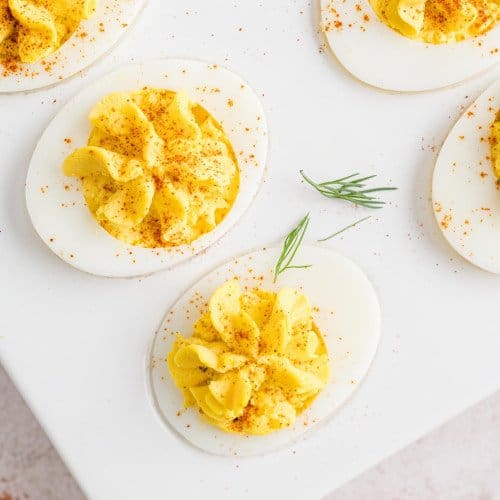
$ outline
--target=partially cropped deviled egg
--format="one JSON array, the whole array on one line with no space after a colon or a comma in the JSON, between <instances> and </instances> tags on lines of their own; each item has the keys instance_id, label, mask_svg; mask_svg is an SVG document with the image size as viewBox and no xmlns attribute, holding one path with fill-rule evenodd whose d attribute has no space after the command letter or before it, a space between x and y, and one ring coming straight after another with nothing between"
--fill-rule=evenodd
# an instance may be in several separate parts
<instances>
[{"instance_id":1,"label":"partially cropped deviled egg","mask_svg":"<svg viewBox=\"0 0 500 500\"><path fill-rule=\"evenodd\" d=\"M456 251L466 259L480 268L500 274L500 124L499 120L500 98L500 81L497 81L478 98L465 112L450 133L443 146L436 163L433 179L433 208L439 226L447 240Z\"/></svg>"},{"instance_id":2,"label":"partially cropped deviled egg","mask_svg":"<svg viewBox=\"0 0 500 500\"><path fill-rule=\"evenodd\" d=\"M497 24L500 14L500 5L497 1L479 0L321 0L322 28L332 50L341 64L358 79L373 86L394 91L421 91L443 87L463 81L489 68L500 60L500 28Z\"/></svg>"},{"instance_id":3,"label":"partially cropped deviled egg","mask_svg":"<svg viewBox=\"0 0 500 500\"><path fill-rule=\"evenodd\" d=\"M292 443L313 427L325 422L355 391L368 371L376 351L380 334L380 309L374 289L362 271L348 259L324 247L306 246L300 249L297 258L312 265L308 268L289 271L274 282L272 272L281 249L260 250L235 259L208 274L182 296L167 314L153 342L148 367L153 402L162 420L193 445L213 454L235 456L261 454Z\"/></svg>"},{"instance_id":4,"label":"partially cropped deviled egg","mask_svg":"<svg viewBox=\"0 0 500 500\"><path fill-rule=\"evenodd\" d=\"M0 92L12 92L30 90L54 84L82 70L111 49L132 23L147 0L0 0Z\"/></svg>"},{"instance_id":5,"label":"partially cropped deviled egg","mask_svg":"<svg viewBox=\"0 0 500 500\"><path fill-rule=\"evenodd\" d=\"M125 68L93 84L65 106L48 127L34 153L28 175L26 189L28 209L37 232L55 253L75 267L94 274L116 277L144 275L182 262L209 246L234 224L253 200L263 176L267 151L267 133L263 110L255 94L242 79L223 68L196 61L167 59Z\"/></svg>"}]
</instances>

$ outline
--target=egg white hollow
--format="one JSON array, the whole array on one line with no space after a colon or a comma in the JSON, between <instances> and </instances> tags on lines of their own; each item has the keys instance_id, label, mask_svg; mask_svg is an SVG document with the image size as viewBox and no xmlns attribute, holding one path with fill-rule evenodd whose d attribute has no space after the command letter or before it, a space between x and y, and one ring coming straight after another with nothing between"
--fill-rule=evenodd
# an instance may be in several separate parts
<instances>
[{"instance_id":1,"label":"egg white hollow","mask_svg":"<svg viewBox=\"0 0 500 500\"><path fill-rule=\"evenodd\" d=\"M500 190L497 186L490 159L490 147L488 139L491 124L500 105L500 81L497 81L480 96L465 112L454 127L443 145L434 169L432 189L433 209L439 226L450 245L464 258L480 268L495 273L500 273Z\"/></svg>"},{"instance_id":2,"label":"egg white hollow","mask_svg":"<svg viewBox=\"0 0 500 500\"><path fill-rule=\"evenodd\" d=\"M27 207L36 231L53 252L74 267L93 274L111 277L129 277L145 275L171 267L187 260L212 244L234 225L253 201L264 175L268 141L264 112L256 94L239 76L222 67L198 61L178 59L161 59L123 68L90 85L62 108L43 134L34 152L27 177L26 188ZM175 91L184 90L211 113L222 125L233 146L240 167L240 189L232 208L216 228L188 245L169 248L150 249L129 245L114 238L105 231L90 214L80 187L80 179L66 177L62 171L63 161L72 150L86 145L91 127L87 117L92 107L110 92L137 90L145 86L164 88Z\"/></svg>"},{"instance_id":3,"label":"egg white hollow","mask_svg":"<svg viewBox=\"0 0 500 500\"><path fill-rule=\"evenodd\" d=\"M306 245L301 248L296 257L296 263L313 265L307 269L290 270L280 276L277 283L273 283L273 269L282 248L275 248L259 250L225 263L202 278L181 296L168 312L153 341L148 359L147 369L153 403L162 421L193 445L211 454L231 456L248 456L262 454L293 443L313 428L326 421L356 390L367 373L376 352L379 341L381 320L379 303L373 286L358 266L345 257L325 247ZM265 436L244 436L225 432L203 420L195 408L183 409L183 397L170 375L165 359L172 348L177 332L187 336L191 335L193 324L201 314L192 302L201 303L209 299L217 287L236 276L239 280L240 286L276 291L283 287L292 287L306 293L312 306L319 308L312 316L322 333L328 349L331 373L327 385L305 412L298 417L294 426Z\"/></svg>"},{"instance_id":4,"label":"egg white hollow","mask_svg":"<svg viewBox=\"0 0 500 500\"><path fill-rule=\"evenodd\" d=\"M490 68L500 60L500 25L497 26L482 36L456 43L435 45L412 40L393 30L379 19L368 0L351 1L339 0L320 0L321 8L322 28L331 49L340 63L354 76L365 83L386 90L406 92L431 90L459 83Z\"/></svg>"},{"instance_id":5,"label":"egg white hollow","mask_svg":"<svg viewBox=\"0 0 500 500\"><path fill-rule=\"evenodd\" d=\"M0 63L0 93L26 91L33 90L52 85L72 76L90 65L112 49L112 48L127 31L146 4L148 0L99 0L96 11L92 17L81 22L78 28L68 40L61 46L57 52L46 57L41 61L33 64L21 63L17 65L19 69L14 72L5 71Z\"/></svg>"}]
</instances>

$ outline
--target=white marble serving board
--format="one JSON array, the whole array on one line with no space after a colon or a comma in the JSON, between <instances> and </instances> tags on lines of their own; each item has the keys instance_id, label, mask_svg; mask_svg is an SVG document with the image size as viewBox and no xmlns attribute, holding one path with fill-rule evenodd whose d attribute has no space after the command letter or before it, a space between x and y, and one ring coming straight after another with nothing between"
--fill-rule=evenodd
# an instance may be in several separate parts
<instances>
[{"instance_id":1,"label":"white marble serving board","mask_svg":"<svg viewBox=\"0 0 500 500\"><path fill-rule=\"evenodd\" d=\"M318 31L318 6L305 0L275 0L266 3L235 0L168 2L152 0L120 47L95 66L61 85L26 95L0 96L0 359L91 500L152 498L265 499L287 494L287 499L318 498L500 387L500 330L498 320L499 277L475 268L456 255L443 238L432 215L429 190L434 159L451 126L469 103L500 75L497 70L458 87L425 94L399 95L377 91L351 79L329 54ZM298 172L302 168L318 179L355 172L379 173L379 182L396 185L401 189L386 196L392 202L369 221L327 244L352 258L369 274L380 296L383 315L382 343L368 378L353 399L325 427L289 449L258 458L238 459L214 458L191 447L161 425L147 398L145 361L148 345L168 306L201 275L233 255L278 241L308 210L312 214L310 241L364 216L366 211L320 198L300 182ZM46 124L68 99L96 78L121 65L159 56L185 56L211 60L239 72L262 96L270 131L269 172L255 203L236 228L199 258L181 267L143 279L115 280L94 277L74 270L51 253L37 237L28 219L24 201L24 181L31 153Z\"/></svg>"}]
</instances>

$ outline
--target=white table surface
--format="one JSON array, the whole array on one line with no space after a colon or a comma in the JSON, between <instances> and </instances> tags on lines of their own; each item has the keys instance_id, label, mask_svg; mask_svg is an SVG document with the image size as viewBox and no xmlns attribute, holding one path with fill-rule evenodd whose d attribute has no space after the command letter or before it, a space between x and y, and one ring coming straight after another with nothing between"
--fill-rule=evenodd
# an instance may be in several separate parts
<instances>
[{"instance_id":1,"label":"white table surface","mask_svg":"<svg viewBox=\"0 0 500 500\"><path fill-rule=\"evenodd\" d=\"M0 179L0 359L90 499L189 498L202 493L205 498L266 498L285 493L291 498L318 498L500 387L498 305L500 278L469 266L447 246L434 220L430 203L430 178L437 149L463 108L500 74L494 71L456 88L426 94L394 95L363 86L344 72L326 50L318 32L318 10L315 2L280 0L265 3L236 0L169 2L151 0L143 15L124 42L111 55L80 76L51 89L26 95L0 96L0 142L2 175ZM355 171L379 173L381 182L391 182L401 189L386 195L394 201L370 221L329 244L357 261L367 272L380 293L384 319L382 343L368 379L348 405L329 424L302 442L280 452L253 459L221 459L200 453L163 428L146 398L144 365L147 346L169 303L201 274L234 254L278 240L307 210L313 215L310 237L321 236L363 215L364 211L319 198L298 181L300 167L319 179ZM24 201L24 180L32 150L45 126L65 101L87 83L122 64L164 55L198 57L229 66L249 81L262 96L270 127L271 145L267 180L254 204L237 228L201 257L184 266L140 280L112 280L93 277L72 269L52 254L36 236L27 217Z\"/></svg>"},{"instance_id":2,"label":"white table surface","mask_svg":"<svg viewBox=\"0 0 500 500\"><path fill-rule=\"evenodd\" d=\"M498 472L500 465L500 449L497 444L500 431L500 391L493 395L377 465L327 496L323 500L372 500L383 499L420 500L424 499L441 500L500 500L500 479ZM6 500L32 499L41 500L86 500L81 491L4 371L0 368L0 461L0 498Z\"/></svg>"}]
</instances>

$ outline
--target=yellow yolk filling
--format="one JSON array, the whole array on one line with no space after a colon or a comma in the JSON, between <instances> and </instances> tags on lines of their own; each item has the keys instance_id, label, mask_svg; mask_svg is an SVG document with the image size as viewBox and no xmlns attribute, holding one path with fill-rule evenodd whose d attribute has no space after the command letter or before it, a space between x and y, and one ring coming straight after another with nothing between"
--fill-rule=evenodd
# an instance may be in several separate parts
<instances>
[{"instance_id":1,"label":"yellow yolk filling","mask_svg":"<svg viewBox=\"0 0 500 500\"><path fill-rule=\"evenodd\" d=\"M383 22L406 37L428 43L439 44L460 41L483 34L493 28L500 17L500 0L370 0L371 5Z\"/></svg>"},{"instance_id":2,"label":"yellow yolk filling","mask_svg":"<svg viewBox=\"0 0 500 500\"><path fill-rule=\"evenodd\" d=\"M63 45L77 28L82 20L89 18L95 11L98 0L0 0L0 60L19 61L26 63L34 63L55 52Z\"/></svg>"},{"instance_id":3,"label":"yellow yolk filling","mask_svg":"<svg viewBox=\"0 0 500 500\"><path fill-rule=\"evenodd\" d=\"M191 102L186 93L160 89L146 88L138 92L113 94L106 97L94 107L89 118L93 127L86 147L74 151L64 162L63 170L66 175L81 178L85 199L89 209L101 226L114 237L129 244L150 248L169 247L188 244L216 227L224 218L233 204L239 190L239 169L231 144L220 124L199 104Z\"/></svg>"},{"instance_id":4,"label":"yellow yolk filling","mask_svg":"<svg viewBox=\"0 0 500 500\"><path fill-rule=\"evenodd\" d=\"M227 282L215 291L209 303L208 311L195 323L192 336L187 339L179 335L167 359L169 370L177 386L183 391L186 407L196 406L208 421L227 432L262 435L293 425L297 416L306 409L325 386L329 376L329 364L327 350L321 334L313 322L311 306L306 296L291 288L285 288L276 293L256 289L243 293L236 280Z\"/></svg>"},{"instance_id":5,"label":"yellow yolk filling","mask_svg":"<svg viewBox=\"0 0 500 500\"><path fill-rule=\"evenodd\" d=\"M491 160L494 172L497 178L500 179L500 110L498 110L495 119L491 126L490 130Z\"/></svg>"}]
</instances>

